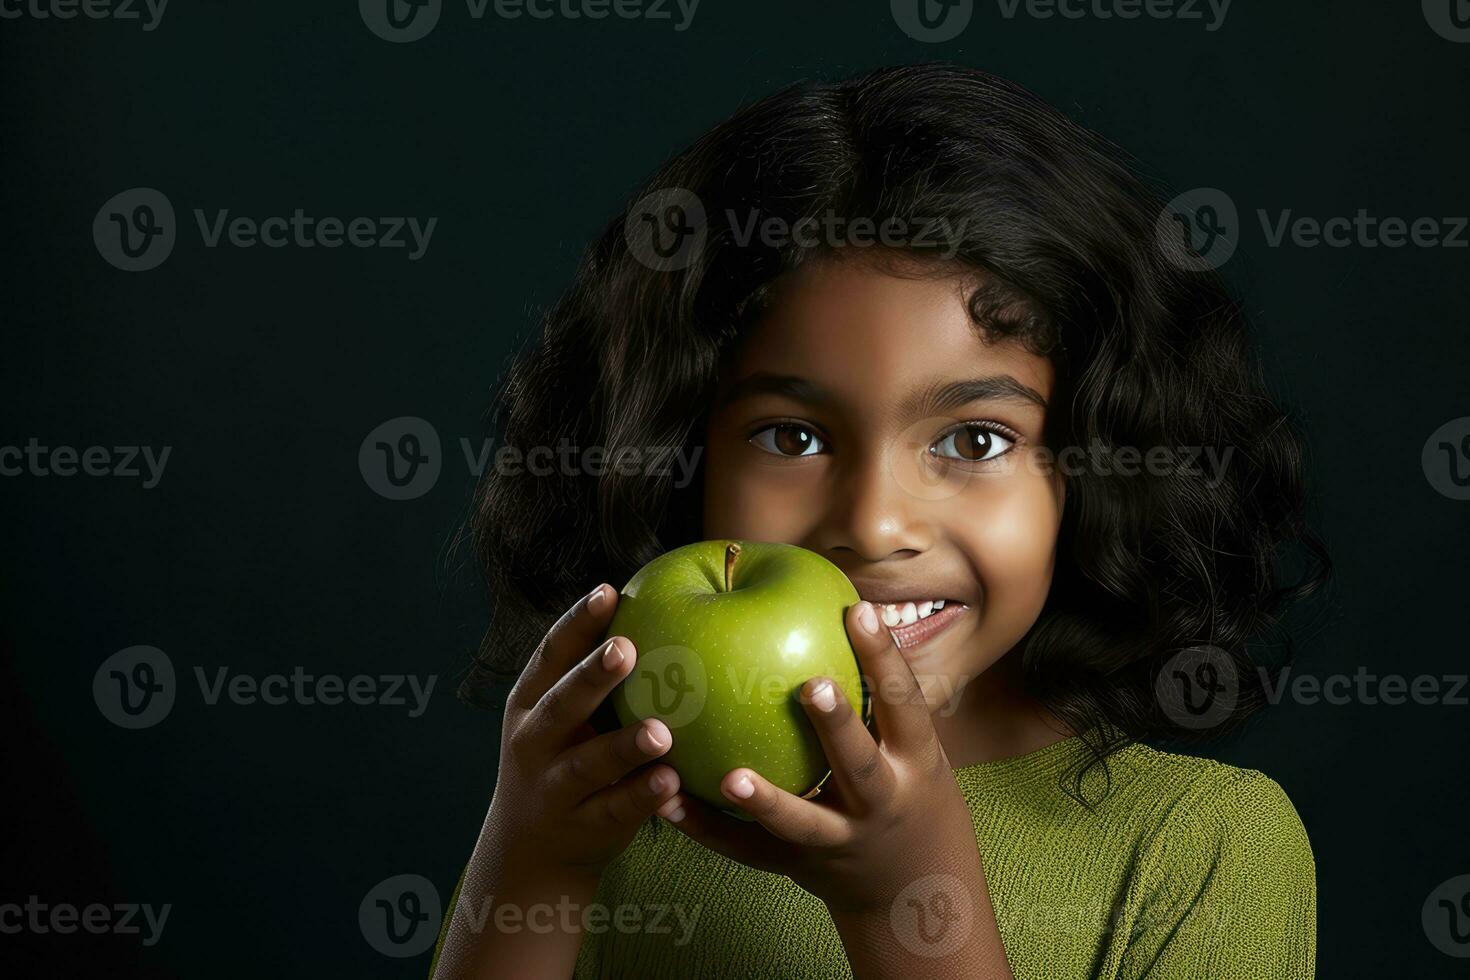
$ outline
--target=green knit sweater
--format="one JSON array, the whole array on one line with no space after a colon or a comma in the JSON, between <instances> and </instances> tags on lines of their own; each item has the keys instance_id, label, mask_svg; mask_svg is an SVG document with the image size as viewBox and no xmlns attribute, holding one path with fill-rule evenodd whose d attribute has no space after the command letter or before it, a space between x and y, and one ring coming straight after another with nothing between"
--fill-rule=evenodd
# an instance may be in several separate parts
<instances>
[{"instance_id":1,"label":"green knit sweater","mask_svg":"<svg viewBox=\"0 0 1470 980\"><path fill-rule=\"evenodd\" d=\"M1061 779L1083 756L1081 740L1073 737L1024 756L954 770L969 808L1008 961L1017 980L1088 978L1169 980L1294 980L1315 975L1315 868L1309 842L1294 807L1277 783L1259 773L1134 745L1110 757L1111 790L1091 811L1066 794ZM660 820L646 822L628 849L605 870L595 901L608 907L597 931L583 933L575 978L850 978L841 941L823 905L789 879L739 865L701 846ZM1090 799L1101 786L1102 772L1095 767L1086 783Z\"/></svg>"}]
</instances>

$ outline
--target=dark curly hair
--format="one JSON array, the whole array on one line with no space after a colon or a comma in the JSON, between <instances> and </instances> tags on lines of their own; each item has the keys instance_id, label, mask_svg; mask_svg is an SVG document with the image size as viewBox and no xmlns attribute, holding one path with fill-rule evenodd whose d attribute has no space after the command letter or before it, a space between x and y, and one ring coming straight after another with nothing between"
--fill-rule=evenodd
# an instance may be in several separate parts
<instances>
[{"instance_id":1,"label":"dark curly hair","mask_svg":"<svg viewBox=\"0 0 1470 980\"><path fill-rule=\"evenodd\" d=\"M942 244L909 244L900 253L978 272L969 305L978 327L1053 359L1059 384L1046 421L1047 446L1234 447L1219 483L1182 472L1161 476L1069 475L1053 585L1043 613L1021 643L1030 692L1093 745L1095 763L1128 742L1190 736L1153 695L1159 670L1177 652L1206 644L1231 658L1241 687L1235 711L1215 735L1261 706L1264 677L1289 659L1291 643L1280 617L1287 604L1320 588L1331 567L1321 542L1304 524L1303 454L1286 416L1269 394L1249 343L1244 315L1218 276L1158 231L1163 200L1129 171L1121 151L1020 87L982 71L942 64L887 68L844 81L798 83L743 109L668 162L634 198L663 190L702 204L707 215L753 213L795 224L831 214L910 223L942 217L959 236ZM724 354L761 311L774 280L806 261L856 247L747 239L714 220L683 268L659 269L639 257L620 215L585 252L574 281L502 380L494 422L502 446L602 446L610 460L624 447L698 446ZM539 476L490 468L478 488L469 528L493 606L492 624L460 693L475 703L515 675L555 617L601 580L619 585L650 558L701 536L701 485L643 472ZM1305 557L1302 574L1285 583L1279 566L1287 548Z\"/></svg>"}]
</instances>

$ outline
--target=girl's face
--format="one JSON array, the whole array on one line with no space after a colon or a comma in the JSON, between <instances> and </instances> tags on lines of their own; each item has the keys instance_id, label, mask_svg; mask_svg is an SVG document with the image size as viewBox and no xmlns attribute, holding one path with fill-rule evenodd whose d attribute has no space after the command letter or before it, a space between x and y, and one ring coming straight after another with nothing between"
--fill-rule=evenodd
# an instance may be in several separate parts
<instances>
[{"instance_id":1,"label":"girl's face","mask_svg":"<svg viewBox=\"0 0 1470 980\"><path fill-rule=\"evenodd\" d=\"M707 434L704 522L705 538L738 538L793 543L819 553L837 565L889 623L931 706L938 706L1010 650L1038 618L1050 587L1064 494L1061 479L1040 463L1046 403L1053 393L1052 363L1008 341L987 345L964 303L975 278L897 277L864 260L828 260L806 264L780 283L767 313L734 350L712 406Z\"/></svg>"}]
</instances>

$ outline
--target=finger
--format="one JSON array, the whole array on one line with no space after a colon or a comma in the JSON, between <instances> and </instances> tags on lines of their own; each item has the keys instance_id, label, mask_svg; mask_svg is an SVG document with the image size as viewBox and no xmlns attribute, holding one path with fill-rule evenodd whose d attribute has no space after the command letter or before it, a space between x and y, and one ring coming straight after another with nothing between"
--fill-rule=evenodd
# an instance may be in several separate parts
<instances>
[{"instance_id":1,"label":"finger","mask_svg":"<svg viewBox=\"0 0 1470 980\"><path fill-rule=\"evenodd\" d=\"M672 737L666 725L659 719L648 719L579 743L564 751L552 763L551 784L555 793L580 801L620 780L632 770L665 754L672 745Z\"/></svg>"},{"instance_id":2,"label":"finger","mask_svg":"<svg viewBox=\"0 0 1470 980\"><path fill-rule=\"evenodd\" d=\"M721 784L721 791L727 800L752 817L779 839L804 847L834 846L846 842L849 834L849 824L846 818L831 808L802 799L773 785L750 768L737 768L727 773Z\"/></svg>"},{"instance_id":3,"label":"finger","mask_svg":"<svg viewBox=\"0 0 1470 980\"><path fill-rule=\"evenodd\" d=\"M568 738L588 721L593 712L633 668L637 657L633 643L625 637L616 636L601 645L557 681L542 697L531 711L529 725L537 734L554 740Z\"/></svg>"},{"instance_id":4,"label":"finger","mask_svg":"<svg viewBox=\"0 0 1470 980\"><path fill-rule=\"evenodd\" d=\"M584 820L602 827L633 827L649 817L663 804L678 792L680 783L676 770L665 764L658 764L648 769L635 772L611 786L605 787L582 802L575 812Z\"/></svg>"},{"instance_id":5,"label":"finger","mask_svg":"<svg viewBox=\"0 0 1470 980\"><path fill-rule=\"evenodd\" d=\"M658 814L696 842L741 864L769 871L789 870L800 857L798 848L751 823L734 818L686 794L679 793L658 808Z\"/></svg>"},{"instance_id":6,"label":"finger","mask_svg":"<svg viewBox=\"0 0 1470 980\"><path fill-rule=\"evenodd\" d=\"M801 699L820 741L843 800L872 805L885 798L893 783L893 773L874 738L858 716L840 688L828 677L814 677L804 684Z\"/></svg>"},{"instance_id":7,"label":"finger","mask_svg":"<svg viewBox=\"0 0 1470 980\"><path fill-rule=\"evenodd\" d=\"M509 704L524 710L537 703L545 693L560 678L604 636L618 602L618 591L605 583L595 588L564 613L545 635L529 660L509 698Z\"/></svg>"},{"instance_id":8,"label":"finger","mask_svg":"<svg viewBox=\"0 0 1470 980\"><path fill-rule=\"evenodd\" d=\"M930 748L937 740L926 699L907 661L899 650L888 627L880 620L877 611L870 602L862 601L850 608L847 615L848 634L864 675L869 678L873 714L880 738L897 752L904 753Z\"/></svg>"}]
</instances>

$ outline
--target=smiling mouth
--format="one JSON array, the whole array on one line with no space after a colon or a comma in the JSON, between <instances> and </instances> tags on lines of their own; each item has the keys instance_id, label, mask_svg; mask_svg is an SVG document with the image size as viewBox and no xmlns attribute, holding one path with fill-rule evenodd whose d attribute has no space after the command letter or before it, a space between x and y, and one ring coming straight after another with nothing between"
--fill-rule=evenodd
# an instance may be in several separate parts
<instances>
[{"instance_id":1,"label":"smiling mouth","mask_svg":"<svg viewBox=\"0 0 1470 980\"><path fill-rule=\"evenodd\" d=\"M954 600L925 600L921 602L910 602L875 605L884 623L888 625L898 647L905 652L912 650L948 629L969 611L969 606Z\"/></svg>"},{"instance_id":2,"label":"smiling mouth","mask_svg":"<svg viewBox=\"0 0 1470 980\"><path fill-rule=\"evenodd\" d=\"M891 628L910 625L928 618L935 612L940 611L953 600L938 599L934 600L921 600L901 601L889 603L874 602L875 608L885 624Z\"/></svg>"}]
</instances>

